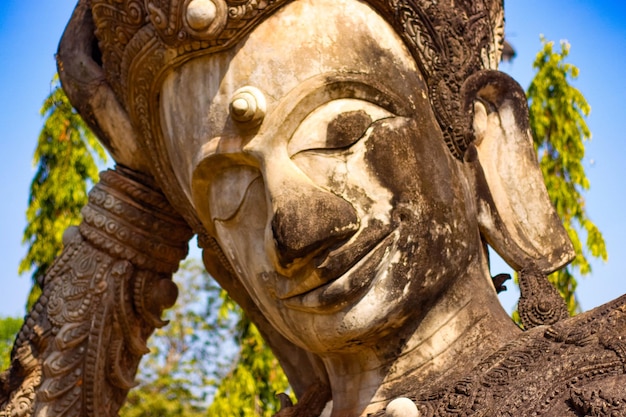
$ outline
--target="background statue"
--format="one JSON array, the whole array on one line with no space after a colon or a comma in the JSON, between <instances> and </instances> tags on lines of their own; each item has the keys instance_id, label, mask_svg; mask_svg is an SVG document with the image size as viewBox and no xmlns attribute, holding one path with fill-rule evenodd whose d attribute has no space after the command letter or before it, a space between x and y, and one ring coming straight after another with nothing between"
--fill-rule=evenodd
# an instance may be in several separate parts
<instances>
[{"instance_id":1,"label":"background statue","mask_svg":"<svg viewBox=\"0 0 626 417\"><path fill-rule=\"evenodd\" d=\"M45 278L43 294L17 339L11 370L3 378L3 415L21 412L25 415L114 415L129 388L150 331L163 324L159 312L173 303L177 292L170 279L193 231L199 236L207 269L254 320L282 364L301 403L284 409L280 415L397 415L394 407L409 407L399 415L608 415L623 412L625 306L619 300L572 319L544 276L572 259L571 245L547 198L528 131L526 100L520 86L496 69L502 37L502 5L496 1L433 3L426 1L170 1L80 1L60 45L59 72L69 97L119 163L117 170L104 174L85 209L85 224L67 233L67 249ZM500 307L488 267L487 242L520 274L522 332Z\"/></svg>"}]
</instances>

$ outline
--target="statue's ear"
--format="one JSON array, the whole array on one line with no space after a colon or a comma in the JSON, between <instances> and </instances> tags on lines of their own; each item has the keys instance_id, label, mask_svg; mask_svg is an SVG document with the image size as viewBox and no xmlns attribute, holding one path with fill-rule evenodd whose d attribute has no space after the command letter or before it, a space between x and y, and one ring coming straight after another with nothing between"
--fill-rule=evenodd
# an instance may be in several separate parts
<instances>
[{"instance_id":1,"label":"statue's ear","mask_svg":"<svg viewBox=\"0 0 626 417\"><path fill-rule=\"evenodd\" d=\"M465 158L474 173L476 189L478 217L482 235L500 256L513 268L518 271L531 269L546 274L564 266L574 258L575 254L570 240L549 199L538 163L529 126L527 99L520 85L506 74L496 71L484 70L470 77L463 86L463 95L466 114L473 119L467 121L472 127L474 137Z\"/></svg>"}]
</instances>

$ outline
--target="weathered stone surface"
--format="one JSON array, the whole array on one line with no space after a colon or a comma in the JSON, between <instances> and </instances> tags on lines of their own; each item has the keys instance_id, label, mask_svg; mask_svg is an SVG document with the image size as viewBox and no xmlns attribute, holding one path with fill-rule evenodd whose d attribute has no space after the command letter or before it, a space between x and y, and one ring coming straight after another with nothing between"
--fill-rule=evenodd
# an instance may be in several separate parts
<instances>
[{"instance_id":1,"label":"weathered stone surface","mask_svg":"<svg viewBox=\"0 0 626 417\"><path fill-rule=\"evenodd\" d=\"M497 71L503 28L500 0L433 2L426 0L149 0L81 0L62 40L58 54L61 79L69 96L122 166L122 176L134 186L109 185L109 173L94 192L79 233L68 233L69 244L57 267L46 278L44 294L17 341L11 370L4 375L0 415L10 415L18 404L26 404L24 415L63 415L71 402L73 415L114 416L130 384L146 338L159 321L160 310L174 301L176 294L168 277L184 252L189 227L198 235L207 269L252 318L280 360L300 401L294 406L285 401L280 417L349 417L369 415L597 416L625 414L626 304L623 298L572 319L545 276L573 259L572 246L548 199L529 133L526 97L517 82ZM520 313L526 332L514 325L496 299L505 278L491 278L485 244L492 246L521 275ZM84 303L76 320L63 304ZM107 342L116 347L107 359L96 354ZM176 249L163 246L161 236L175 236ZM95 264L93 275L82 271L86 258ZM168 200L143 198L159 189Z\"/></svg>"}]
</instances>

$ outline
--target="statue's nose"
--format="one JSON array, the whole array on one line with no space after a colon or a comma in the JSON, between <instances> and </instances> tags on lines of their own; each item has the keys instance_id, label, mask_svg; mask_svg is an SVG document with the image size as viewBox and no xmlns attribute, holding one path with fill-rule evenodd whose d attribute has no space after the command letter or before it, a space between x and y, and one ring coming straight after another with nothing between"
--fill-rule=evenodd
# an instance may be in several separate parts
<instances>
[{"instance_id":1,"label":"statue's nose","mask_svg":"<svg viewBox=\"0 0 626 417\"><path fill-rule=\"evenodd\" d=\"M307 184L303 187L299 187L282 193L273 201L274 213L271 224L279 260L283 267L289 267L295 260L314 253L318 253L337 243L347 239L357 231L359 226L359 221L356 211L352 205L342 198L332 193Z\"/></svg>"}]
</instances>

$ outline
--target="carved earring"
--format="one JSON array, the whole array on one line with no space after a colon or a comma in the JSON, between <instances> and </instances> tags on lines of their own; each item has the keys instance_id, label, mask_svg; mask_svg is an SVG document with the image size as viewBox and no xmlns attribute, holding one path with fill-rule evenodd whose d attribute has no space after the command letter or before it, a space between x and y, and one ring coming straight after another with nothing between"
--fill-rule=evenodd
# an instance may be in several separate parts
<instances>
[{"instance_id":1,"label":"carved earring","mask_svg":"<svg viewBox=\"0 0 626 417\"><path fill-rule=\"evenodd\" d=\"M549 282L546 275L538 271L524 269L519 272L519 283L521 295L518 305L518 310L522 324L526 330L542 325L551 325L570 316L565 301L560 295L556 288Z\"/></svg>"},{"instance_id":2,"label":"carved earring","mask_svg":"<svg viewBox=\"0 0 626 417\"><path fill-rule=\"evenodd\" d=\"M211 39L216 37L223 29L227 22L228 16L228 7L224 0L191 0L187 5L183 22L187 30L195 37L202 39ZM154 13L157 9L152 5L152 10ZM162 16L161 21L165 20Z\"/></svg>"}]
</instances>

